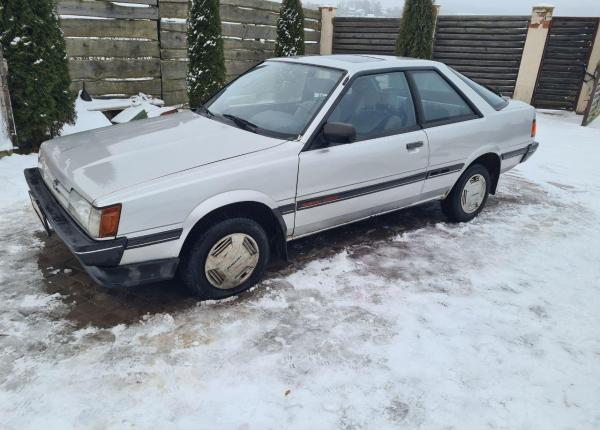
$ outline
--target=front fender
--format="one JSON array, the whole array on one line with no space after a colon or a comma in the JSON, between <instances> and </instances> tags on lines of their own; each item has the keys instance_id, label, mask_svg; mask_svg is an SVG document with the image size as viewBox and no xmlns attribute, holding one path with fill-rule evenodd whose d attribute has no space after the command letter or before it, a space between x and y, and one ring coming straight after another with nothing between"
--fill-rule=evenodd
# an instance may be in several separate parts
<instances>
[{"instance_id":1,"label":"front fender","mask_svg":"<svg viewBox=\"0 0 600 430\"><path fill-rule=\"evenodd\" d=\"M287 252L287 226L279 209L275 201L263 193L252 190L235 190L213 196L203 202L194 208L186 218L182 226L183 231L180 240L182 245L196 225L206 216L216 210L237 203L258 203L263 205L268 208L277 221L277 230L274 244L279 255L286 261L288 257Z\"/></svg>"},{"instance_id":2,"label":"front fender","mask_svg":"<svg viewBox=\"0 0 600 430\"><path fill-rule=\"evenodd\" d=\"M243 202L255 202L263 204L269 207L274 213L278 213L276 202L268 196L260 192L252 190L235 190L216 195L209 198L198 205L191 211L184 221L182 227L183 228L182 239L184 240L198 222L206 215L215 210L231 204Z\"/></svg>"}]
</instances>

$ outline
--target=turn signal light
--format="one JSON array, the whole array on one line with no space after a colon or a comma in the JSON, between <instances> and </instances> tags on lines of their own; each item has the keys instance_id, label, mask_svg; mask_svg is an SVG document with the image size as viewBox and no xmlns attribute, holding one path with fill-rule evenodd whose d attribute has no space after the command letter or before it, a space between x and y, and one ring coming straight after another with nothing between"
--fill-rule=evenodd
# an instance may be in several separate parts
<instances>
[{"instance_id":1,"label":"turn signal light","mask_svg":"<svg viewBox=\"0 0 600 430\"><path fill-rule=\"evenodd\" d=\"M112 237L116 236L118 229L120 219L121 207L121 203L116 205L107 207L101 209L100 223L99 228L99 237L102 238L108 237Z\"/></svg>"},{"instance_id":2,"label":"turn signal light","mask_svg":"<svg viewBox=\"0 0 600 430\"><path fill-rule=\"evenodd\" d=\"M535 118L532 123L531 132L531 136L533 139L536 135L537 131L537 123Z\"/></svg>"}]
</instances>

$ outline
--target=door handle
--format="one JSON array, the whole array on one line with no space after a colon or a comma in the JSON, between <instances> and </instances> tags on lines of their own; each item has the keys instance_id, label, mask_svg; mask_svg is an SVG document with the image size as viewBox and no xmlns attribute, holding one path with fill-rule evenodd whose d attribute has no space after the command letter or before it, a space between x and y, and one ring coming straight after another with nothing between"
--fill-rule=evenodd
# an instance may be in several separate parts
<instances>
[{"instance_id":1,"label":"door handle","mask_svg":"<svg viewBox=\"0 0 600 430\"><path fill-rule=\"evenodd\" d=\"M423 141L417 141L419 142L414 142L406 144L406 146L407 150L411 151L423 146Z\"/></svg>"}]
</instances>

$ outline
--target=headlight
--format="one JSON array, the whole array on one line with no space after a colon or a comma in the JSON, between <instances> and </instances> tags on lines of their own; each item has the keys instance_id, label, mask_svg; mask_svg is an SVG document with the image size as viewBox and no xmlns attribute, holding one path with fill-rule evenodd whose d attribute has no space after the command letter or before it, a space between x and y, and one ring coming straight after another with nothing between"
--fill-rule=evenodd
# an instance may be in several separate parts
<instances>
[{"instance_id":1,"label":"headlight","mask_svg":"<svg viewBox=\"0 0 600 430\"><path fill-rule=\"evenodd\" d=\"M97 208L93 206L75 190L71 190L69 194L69 202L68 209L70 213L87 232L94 238L100 238L113 237L117 234L120 217L121 208L120 204L102 208Z\"/></svg>"}]
</instances>

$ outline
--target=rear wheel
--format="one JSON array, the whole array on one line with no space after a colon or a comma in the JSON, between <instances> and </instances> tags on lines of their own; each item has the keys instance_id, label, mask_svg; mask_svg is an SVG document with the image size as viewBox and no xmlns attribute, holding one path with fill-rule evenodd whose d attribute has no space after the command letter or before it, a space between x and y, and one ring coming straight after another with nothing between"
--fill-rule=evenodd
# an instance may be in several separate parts
<instances>
[{"instance_id":1,"label":"rear wheel","mask_svg":"<svg viewBox=\"0 0 600 430\"><path fill-rule=\"evenodd\" d=\"M183 256L180 268L180 277L184 284L195 294L203 299L222 299L239 293L251 287L259 281L264 273L270 255L269 240L263 228L256 221L246 218L234 218L216 223L199 236Z\"/></svg>"},{"instance_id":2,"label":"rear wheel","mask_svg":"<svg viewBox=\"0 0 600 430\"><path fill-rule=\"evenodd\" d=\"M483 166L479 164L475 164L467 169L461 176L448 196L442 202L442 209L445 214L451 221L460 222L466 222L476 217L484 207L488 197L491 183L491 178L487 169Z\"/></svg>"}]
</instances>

